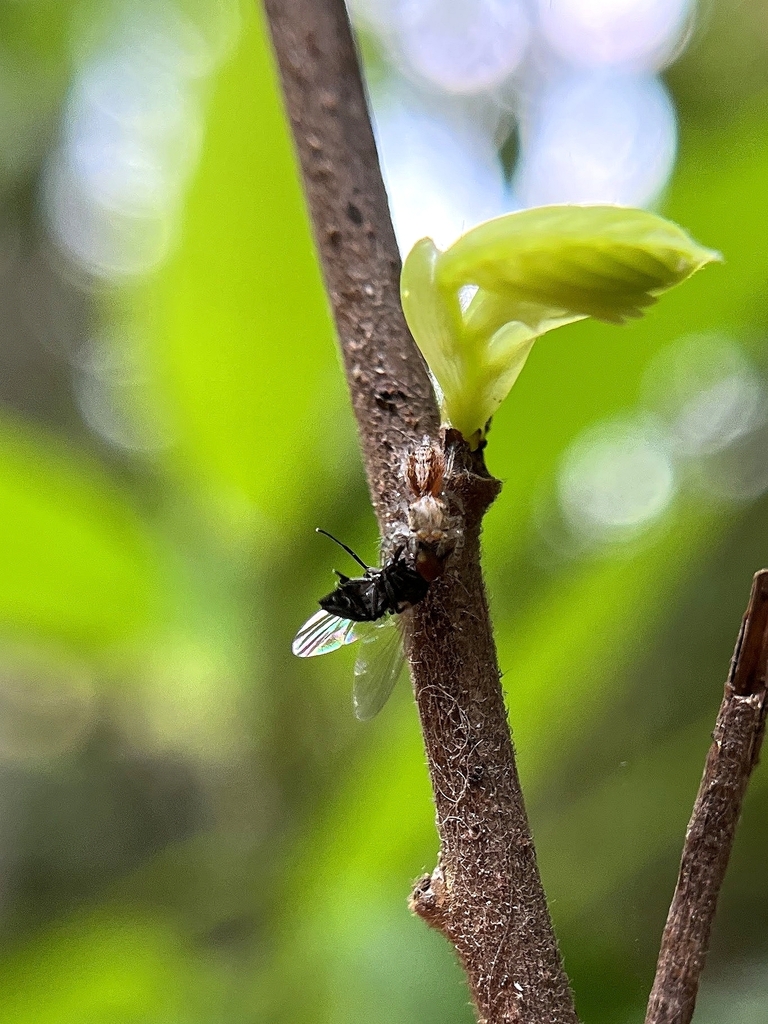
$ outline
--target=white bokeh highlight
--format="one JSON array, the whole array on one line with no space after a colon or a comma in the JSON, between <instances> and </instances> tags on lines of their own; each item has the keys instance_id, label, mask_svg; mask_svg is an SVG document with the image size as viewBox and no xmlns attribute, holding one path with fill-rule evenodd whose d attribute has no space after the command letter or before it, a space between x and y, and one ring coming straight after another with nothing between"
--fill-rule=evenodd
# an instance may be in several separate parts
<instances>
[{"instance_id":1,"label":"white bokeh highlight","mask_svg":"<svg viewBox=\"0 0 768 1024\"><path fill-rule=\"evenodd\" d=\"M185 9L169 0L151 0L126 7L101 44L91 48L74 80L65 109L60 146L50 161L44 180L45 207L52 233L70 260L95 278L117 281L151 272L167 257L176 234L181 205L188 181L197 163L202 139L201 84L231 47L237 28L237 5L227 0L212 4L204 21L192 21Z\"/></svg>"},{"instance_id":2,"label":"white bokeh highlight","mask_svg":"<svg viewBox=\"0 0 768 1024\"><path fill-rule=\"evenodd\" d=\"M696 456L721 450L764 423L768 415L764 380L754 364L735 340L724 333L690 334L660 352L654 359L645 375L643 389L647 402L665 418L676 450L683 456Z\"/></svg>"},{"instance_id":3,"label":"white bokeh highlight","mask_svg":"<svg viewBox=\"0 0 768 1024\"><path fill-rule=\"evenodd\" d=\"M375 124L377 140L400 252L406 255L414 243L428 235L441 248L445 248L476 223L499 215L509 209L509 197L491 131L479 118L474 125L464 113L452 118L407 98L391 96L377 103Z\"/></svg>"},{"instance_id":4,"label":"white bokeh highlight","mask_svg":"<svg viewBox=\"0 0 768 1024\"><path fill-rule=\"evenodd\" d=\"M471 94L493 89L502 83L518 66L526 53L530 38L530 22L526 7L520 0L453 0L449 4L442 0L397 0L392 11L392 27L396 33L403 58L410 68L430 83L448 92Z\"/></svg>"},{"instance_id":5,"label":"white bokeh highlight","mask_svg":"<svg viewBox=\"0 0 768 1024\"><path fill-rule=\"evenodd\" d=\"M756 499L768 489L768 385L764 376L735 339L715 333L687 336L660 353L647 372L644 385L646 400L663 417L674 454L688 485L718 502L739 503Z\"/></svg>"},{"instance_id":6,"label":"white bokeh highlight","mask_svg":"<svg viewBox=\"0 0 768 1024\"><path fill-rule=\"evenodd\" d=\"M381 125L379 138L401 249L426 234L443 244L456 236L455 224L465 230L489 217L520 208L557 203L612 203L646 208L659 202L674 167L677 143L677 121L673 103L658 73L683 50L694 24L695 0L348 0L361 29L376 35L383 61L377 64L377 83L385 82L384 94L409 82L410 93L395 116L374 89L373 106ZM496 108L498 124L506 119L507 131L497 131L489 121L473 133L456 133L452 128L451 103L456 112L469 95ZM515 120L518 127L518 154L506 198L498 198L499 150ZM436 98L443 101L440 115L431 117L424 111Z\"/></svg>"},{"instance_id":7,"label":"white bokeh highlight","mask_svg":"<svg viewBox=\"0 0 768 1024\"><path fill-rule=\"evenodd\" d=\"M691 20L692 0L538 0L537 7L539 29L544 39L559 56L575 66L585 68L619 68L635 71L655 71L666 65L682 43Z\"/></svg>"},{"instance_id":8,"label":"white bokeh highlight","mask_svg":"<svg viewBox=\"0 0 768 1024\"><path fill-rule=\"evenodd\" d=\"M132 334L126 335L115 326L111 332L90 338L78 354L74 383L75 393L82 418L91 430L114 448L130 452L153 453L169 446L172 440L167 424L160 419L161 407L152 394L152 377L146 368L149 361L139 338Z\"/></svg>"},{"instance_id":9,"label":"white bokeh highlight","mask_svg":"<svg viewBox=\"0 0 768 1024\"><path fill-rule=\"evenodd\" d=\"M612 203L631 206L649 206L664 188L675 162L677 132L675 110L664 85L657 78L585 73L557 77L531 98L523 121L521 156L512 184L516 198L525 207L558 203Z\"/></svg>"},{"instance_id":10,"label":"white bokeh highlight","mask_svg":"<svg viewBox=\"0 0 768 1024\"><path fill-rule=\"evenodd\" d=\"M639 416L595 424L576 438L564 455L557 477L557 495L561 513L570 530L583 541L593 544L625 542L633 539L650 528L670 506L676 491L675 470L666 437L651 419Z\"/></svg>"}]
</instances>

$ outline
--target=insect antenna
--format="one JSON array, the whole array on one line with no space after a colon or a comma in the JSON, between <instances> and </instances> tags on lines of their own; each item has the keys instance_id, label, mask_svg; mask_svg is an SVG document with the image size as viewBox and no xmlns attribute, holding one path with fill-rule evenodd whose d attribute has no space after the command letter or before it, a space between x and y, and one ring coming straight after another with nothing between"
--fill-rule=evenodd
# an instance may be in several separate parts
<instances>
[{"instance_id":1,"label":"insect antenna","mask_svg":"<svg viewBox=\"0 0 768 1024\"><path fill-rule=\"evenodd\" d=\"M324 535L333 541L343 549L366 571L370 568L352 549L328 532L320 528L316 528L316 532Z\"/></svg>"}]
</instances>

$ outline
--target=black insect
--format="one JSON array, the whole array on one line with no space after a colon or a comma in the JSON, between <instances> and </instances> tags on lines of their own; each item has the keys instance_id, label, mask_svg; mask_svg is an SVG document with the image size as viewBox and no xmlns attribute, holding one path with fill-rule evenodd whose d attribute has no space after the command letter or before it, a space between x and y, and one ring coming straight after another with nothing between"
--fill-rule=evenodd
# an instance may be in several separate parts
<instances>
[{"instance_id":1,"label":"black insect","mask_svg":"<svg viewBox=\"0 0 768 1024\"><path fill-rule=\"evenodd\" d=\"M365 570L362 577L350 578L337 571L339 582L335 589L320 600L321 610L307 620L294 638L291 651L299 657L311 657L328 653L357 640L363 640L363 648L356 662L353 692L353 706L357 717L365 721L377 714L388 698L403 667L404 659L395 617L425 598L431 584L405 562L402 547L380 569L366 565L353 550L323 530L318 530L341 546Z\"/></svg>"},{"instance_id":2,"label":"black insect","mask_svg":"<svg viewBox=\"0 0 768 1024\"><path fill-rule=\"evenodd\" d=\"M389 613L397 614L422 600L428 591L429 583L404 561L402 548L398 549L392 558L380 569L366 565L354 551L323 530L317 530L340 545L365 570L362 577L350 578L335 570L340 582L333 591L319 600L320 607L328 613L357 622L374 621Z\"/></svg>"}]
</instances>

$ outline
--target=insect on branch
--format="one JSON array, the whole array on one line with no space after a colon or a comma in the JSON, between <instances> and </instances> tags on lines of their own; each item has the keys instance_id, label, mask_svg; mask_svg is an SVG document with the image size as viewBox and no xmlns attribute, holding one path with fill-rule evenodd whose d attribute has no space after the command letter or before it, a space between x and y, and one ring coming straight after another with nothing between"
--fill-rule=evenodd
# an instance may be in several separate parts
<instances>
[{"instance_id":1,"label":"insect on branch","mask_svg":"<svg viewBox=\"0 0 768 1024\"><path fill-rule=\"evenodd\" d=\"M501 487L486 471L480 452L471 453L455 433L439 438L439 413L426 368L405 323L400 302L400 262L344 0L264 0L324 278L332 307L359 432L368 482L386 553L382 573L402 543L401 556L428 584L428 593L401 617L435 800L440 845L439 864L430 881L432 896L417 887L412 900L415 911L440 929L454 947L463 966L479 1020L487 1024L576 1024L577 1019L549 916L517 774L480 566L479 540L482 517ZM404 473L405 461L426 435L449 459L441 492L428 469Z\"/></svg>"},{"instance_id":2,"label":"insect on branch","mask_svg":"<svg viewBox=\"0 0 768 1024\"><path fill-rule=\"evenodd\" d=\"M403 319L399 293L400 263L344 0L264 0L324 278L333 311L385 558L380 570L365 566L362 578L342 577L330 600L359 599L357 611L376 623L378 611L403 625L435 802L440 845L437 867L413 887L411 909L451 941L463 966L480 1024L578 1024L572 997L562 967L538 871L506 717L479 558L481 519L501 487L485 470L481 453L471 453L457 436L438 437L439 415L427 372ZM757 575L686 840L678 883L667 924L645 1024L689 1024L715 909L747 781L760 749L766 714L766 624L768 620L768 570ZM325 607L306 623L296 640L319 654L323 645L355 640L359 622L338 615L330 625ZM435 466L405 461L425 437L448 459L439 483ZM693 247L691 272L716 256ZM404 592L408 572L419 591Z\"/></svg>"}]
</instances>

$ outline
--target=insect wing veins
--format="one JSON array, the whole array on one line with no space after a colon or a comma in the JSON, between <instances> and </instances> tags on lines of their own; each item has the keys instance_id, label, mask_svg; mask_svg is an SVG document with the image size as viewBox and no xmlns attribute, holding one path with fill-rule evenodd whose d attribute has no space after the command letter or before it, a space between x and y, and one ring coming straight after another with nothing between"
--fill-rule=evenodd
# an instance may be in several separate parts
<instances>
[{"instance_id":1,"label":"insect wing veins","mask_svg":"<svg viewBox=\"0 0 768 1024\"><path fill-rule=\"evenodd\" d=\"M292 653L299 657L312 657L329 653L358 639L357 627L358 623L321 610L313 614L302 626L297 633L292 643Z\"/></svg>"},{"instance_id":2,"label":"insect wing veins","mask_svg":"<svg viewBox=\"0 0 768 1024\"><path fill-rule=\"evenodd\" d=\"M405 660L397 618L392 616L373 624L367 624L361 635L362 644L354 667L353 706L355 716L362 721L370 720L380 711L388 699L402 671Z\"/></svg>"},{"instance_id":3,"label":"insect wing veins","mask_svg":"<svg viewBox=\"0 0 768 1024\"><path fill-rule=\"evenodd\" d=\"M401 673L405 661L398 622L401 614L426 596L431 582L403 559L404 544L379 568L368 566L347 546L327 534L359 563L364 571L363 576L351 578L337 571L339 582L331 593L320 599L321 610L313 614L300 628L292 642L292 652L299 657L312 657L329 653L359 639L363 641L354 669L353 704L356 717L364 721L374 717L387 701Z\"/></svg>"}]
</instances>

